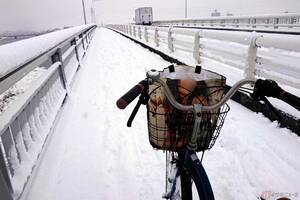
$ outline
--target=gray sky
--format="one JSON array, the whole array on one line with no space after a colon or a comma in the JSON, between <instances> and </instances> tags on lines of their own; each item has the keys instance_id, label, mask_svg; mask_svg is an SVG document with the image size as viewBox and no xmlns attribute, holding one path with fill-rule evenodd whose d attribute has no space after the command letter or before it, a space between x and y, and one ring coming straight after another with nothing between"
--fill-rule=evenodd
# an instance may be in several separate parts
<instances>
[{"instance_id":1,"label":"gray sky","mask_svg":"<svg viewBox=\"0 0 300 200\"><path fill-rule=\"evenodd\" d=\"M209 16L214 9L218 9L222 14L226 14L226 12L230 12L236 15L261 14L275 14L282 13L285 11L300 13L300 0L188 0L188 18L206 17ZM120 22L124 23L132 20L134 16L134 9L140 7L149 6L153 7L154 16L154 20L184 18L184 0L126 0L122 1L116 0L103 0L95 3L95 7L97 8L97 12L98 20L105 22L114 23Z\"/></svg>"},{"instance_id":2,"label":"gray sky","mask_svg":"<svg viewBox=\"0 0 300 200\"><path fill-rule=\"evenodd\" d=\"M0 32L7 30L13 31L24 30L41 30L72 25L78 25L83 23L81 0L0 0ZM139 7L149 6L153 7L154 16L154 20L184 18L184 0L103 0L95 2L96 13L98 22L109 23L123 23L132 22L134 15L134 10ZM261 14L277 14L286 11L300 13L300 0L225 0L188 0L188 17L193 18L209 16L214 9L217 9L223 13L230 12L236 15ZM91 0L85 0L88 21L91 20L90 14Z\"/></svg>"}]
</instances>

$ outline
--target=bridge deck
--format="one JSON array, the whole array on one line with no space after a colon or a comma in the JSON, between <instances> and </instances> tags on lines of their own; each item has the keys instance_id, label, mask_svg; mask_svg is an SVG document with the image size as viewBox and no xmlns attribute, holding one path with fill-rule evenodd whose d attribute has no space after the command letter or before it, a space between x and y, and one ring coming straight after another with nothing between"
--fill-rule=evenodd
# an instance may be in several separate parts
<instances>
[{"instance_id":1,"label":"bridge deck","mask_svg":"<svg viewBox=\"0 0 300 200\"><path fill-rule=\"evenodd\" d=\"M126 121L134 105L130 106L126 111L121 111L116 108L115 103L119 96L137 82L144 77L145 71L151 68L161 68L167 66L167 62L132 42L111 31L99 28L96 32L85 62L78 73L69 97L63 109L59 120L42 160L30 189L27 193L27 198L31 200L63 200L120 199L159 199L164 189L164 156L163 152L153 151L148 142L145 109L141 109L136 118L131 129L126 128ZM230 102L231 110L221 135L213 149L206 154L204 164L210 177L217 199L254 199L267 189L276 192L300 192L298 185L300 177L300 162L298 152L300 152L300 139L285 129L276 128L277 123L271 123L261 115L253 113L234 102Z\"/></svg>"}]
</instances>

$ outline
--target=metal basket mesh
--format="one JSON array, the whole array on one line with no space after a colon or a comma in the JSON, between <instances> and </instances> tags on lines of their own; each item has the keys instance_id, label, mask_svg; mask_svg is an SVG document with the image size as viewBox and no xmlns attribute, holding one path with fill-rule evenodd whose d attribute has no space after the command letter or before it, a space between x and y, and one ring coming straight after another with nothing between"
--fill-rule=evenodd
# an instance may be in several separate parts
<instances>
[{"instance_id":1,"label":"metal basket mesh","mask_svg":"<svg viewBox=\"0 0 300 200\"><path fill-rule=\"evenodd\" d=\"M175 108L167 101L161 106L155 109L151 108L153 99L157 99L157 96L162 97L161 86L157 84L153 85L149 91L150 99L148 105L147 104L149 140L152 146L157 149L173 151L177 151L182 149L186 149L194 127L195 117L193 112L181 111ZM220 132L227 114L230 108L227 104L226 104L219 109L209 112L198 113L202 118L197 136L197 146L196 151L203 151L212 148ZM187 103L191 102L191 104L198 103L205 105L207 104L211 95L224 90L224 86L215 86L210 88L204 87L200 88L196 91L190 91L187 89L182 87L178 90L185 90L185 96L174 95L177 101L187 105ZM173 94L177 92L173 88L169 83L170 88ZM190 99L190 101L186 103L185 99ZM198 96L200 92L202 95ZM204 97L203 94L207 94Z\"/></svg>"}]
</instances>

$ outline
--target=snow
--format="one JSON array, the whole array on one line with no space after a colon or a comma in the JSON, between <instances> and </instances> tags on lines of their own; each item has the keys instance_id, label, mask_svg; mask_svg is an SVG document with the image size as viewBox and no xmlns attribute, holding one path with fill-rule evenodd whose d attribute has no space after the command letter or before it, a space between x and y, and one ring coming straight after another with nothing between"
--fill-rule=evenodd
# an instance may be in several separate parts
<instances>
[{"instance_id":1,"label":"snow","mask_svg":"<svg viewBox=\"0 0 300 200\"><path fill-rule=\"evenodd\" d=\"M214 149L205 155L204 164L216 193L217 199L255 199L264 191L299 193L298 183L300 172L300 160L298 159L300 138L285 129L279 129L277 123L272 123L260 114L252 113L238 104L230 101L231 110L227 118L220 137Z\"/></svg>"},{"instance_id":2,"label":"snow","mask_svg":"<svg viewBox=\"0 0 300 200\"><path fill-rule=\"evenodd\" d=\"M29 73L19 81L15 84L9 89L0 95L0 114L6 110L9 105L15 100L16 100L19 95L29 88L30 84L41 76L42 73L46 71L44 68L40 68L38 67Z\"/></svg>"},{"instance_id":3,"label":"snow","mask_svg":"<svg viewBox=\"0 0 300 200\"><path fill-rule=\"evenodd\" d=\"M1 140L4 140L5 152L7 156L7 161L11 170L11 179L14 198L17 199L23 190L25 184L30 175L43 146L49 132L53 124L56 114L62 103L65 93L62 92L62 86L58 71L59 63L56 63L47 70L40 69L39 71L25 77L25 80L20 80L25 89L12 101L10 103L6 110L0 115L0 130L4 131L1 135ZM45 89L46 86L44 84L46 80L53 83L44 94L43 91L36 93L43 84ZM11 138L10 133L13 137L14 142L10 142ZM28 80L30 83L25 82L27 78ZM30 99L30 105L27 103ZM50 101L50 96L52 97Z\"/></svg>"},{"instance_id":4,"label":"snow","mask_svg":"<svg viewBox=\"0 0 300 200\"><path fill-rule=\"evenodd\" d=\"M145 77L145 72L151 68L161 69L170 65L158 56L116 33L106 29L98 29L88 51L87 56L77 74L68 99L62 111L60 119L56 127L32 182L27 193L27 199L34 200L118 199L139 199L144 200L160 199L164 191L165 163L165 153L153 150L148 141L146 112L143 106L134 121L132 128L126 128L126 122L134 105L130 105L126 110L118 110L115 104L116 100L135 84ZM278 123L272 123L260 114L253 113L240 105L230 101L231 109L222 132L213 149L206 153L204 159L204 165L210 178L215 195L217 200L251 200L256 199L265 191L297 193L299 198L300 162L299 158L300 146L300 138L286 129L278 128Z\"/></svg>"},{"instance_id":5,"label":"snow","mask_svg":"<svg viewBox=\"0 0 300 200\"><path fill-rule=\"evenodd\" d=\"M4 77L3 76L19 67L35 57L51 49L73 35L91 26L92 25L81 25L83 26L78 26L71 28L66 29L53 32L39 36L19 41L0 46L0 77Z\"/></svg>"}]
</instances>

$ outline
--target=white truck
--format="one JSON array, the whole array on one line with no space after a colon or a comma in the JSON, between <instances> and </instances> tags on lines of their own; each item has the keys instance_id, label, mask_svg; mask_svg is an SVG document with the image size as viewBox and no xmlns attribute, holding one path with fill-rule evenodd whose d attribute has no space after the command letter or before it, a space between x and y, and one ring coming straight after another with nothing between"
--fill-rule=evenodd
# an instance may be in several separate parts
<instances>
[{"instance_id":1,"label":"white truck","mask_svg":"<svg viewBox=\"0 0 300 200\"><path fill-rule=\"evenodd\" d=\"M141 7L143 8L139 8L135 10L135 16L134 20L137 25L151 25L153 21L153 18L152 7Z\"/></svg>"}]
</instances>

